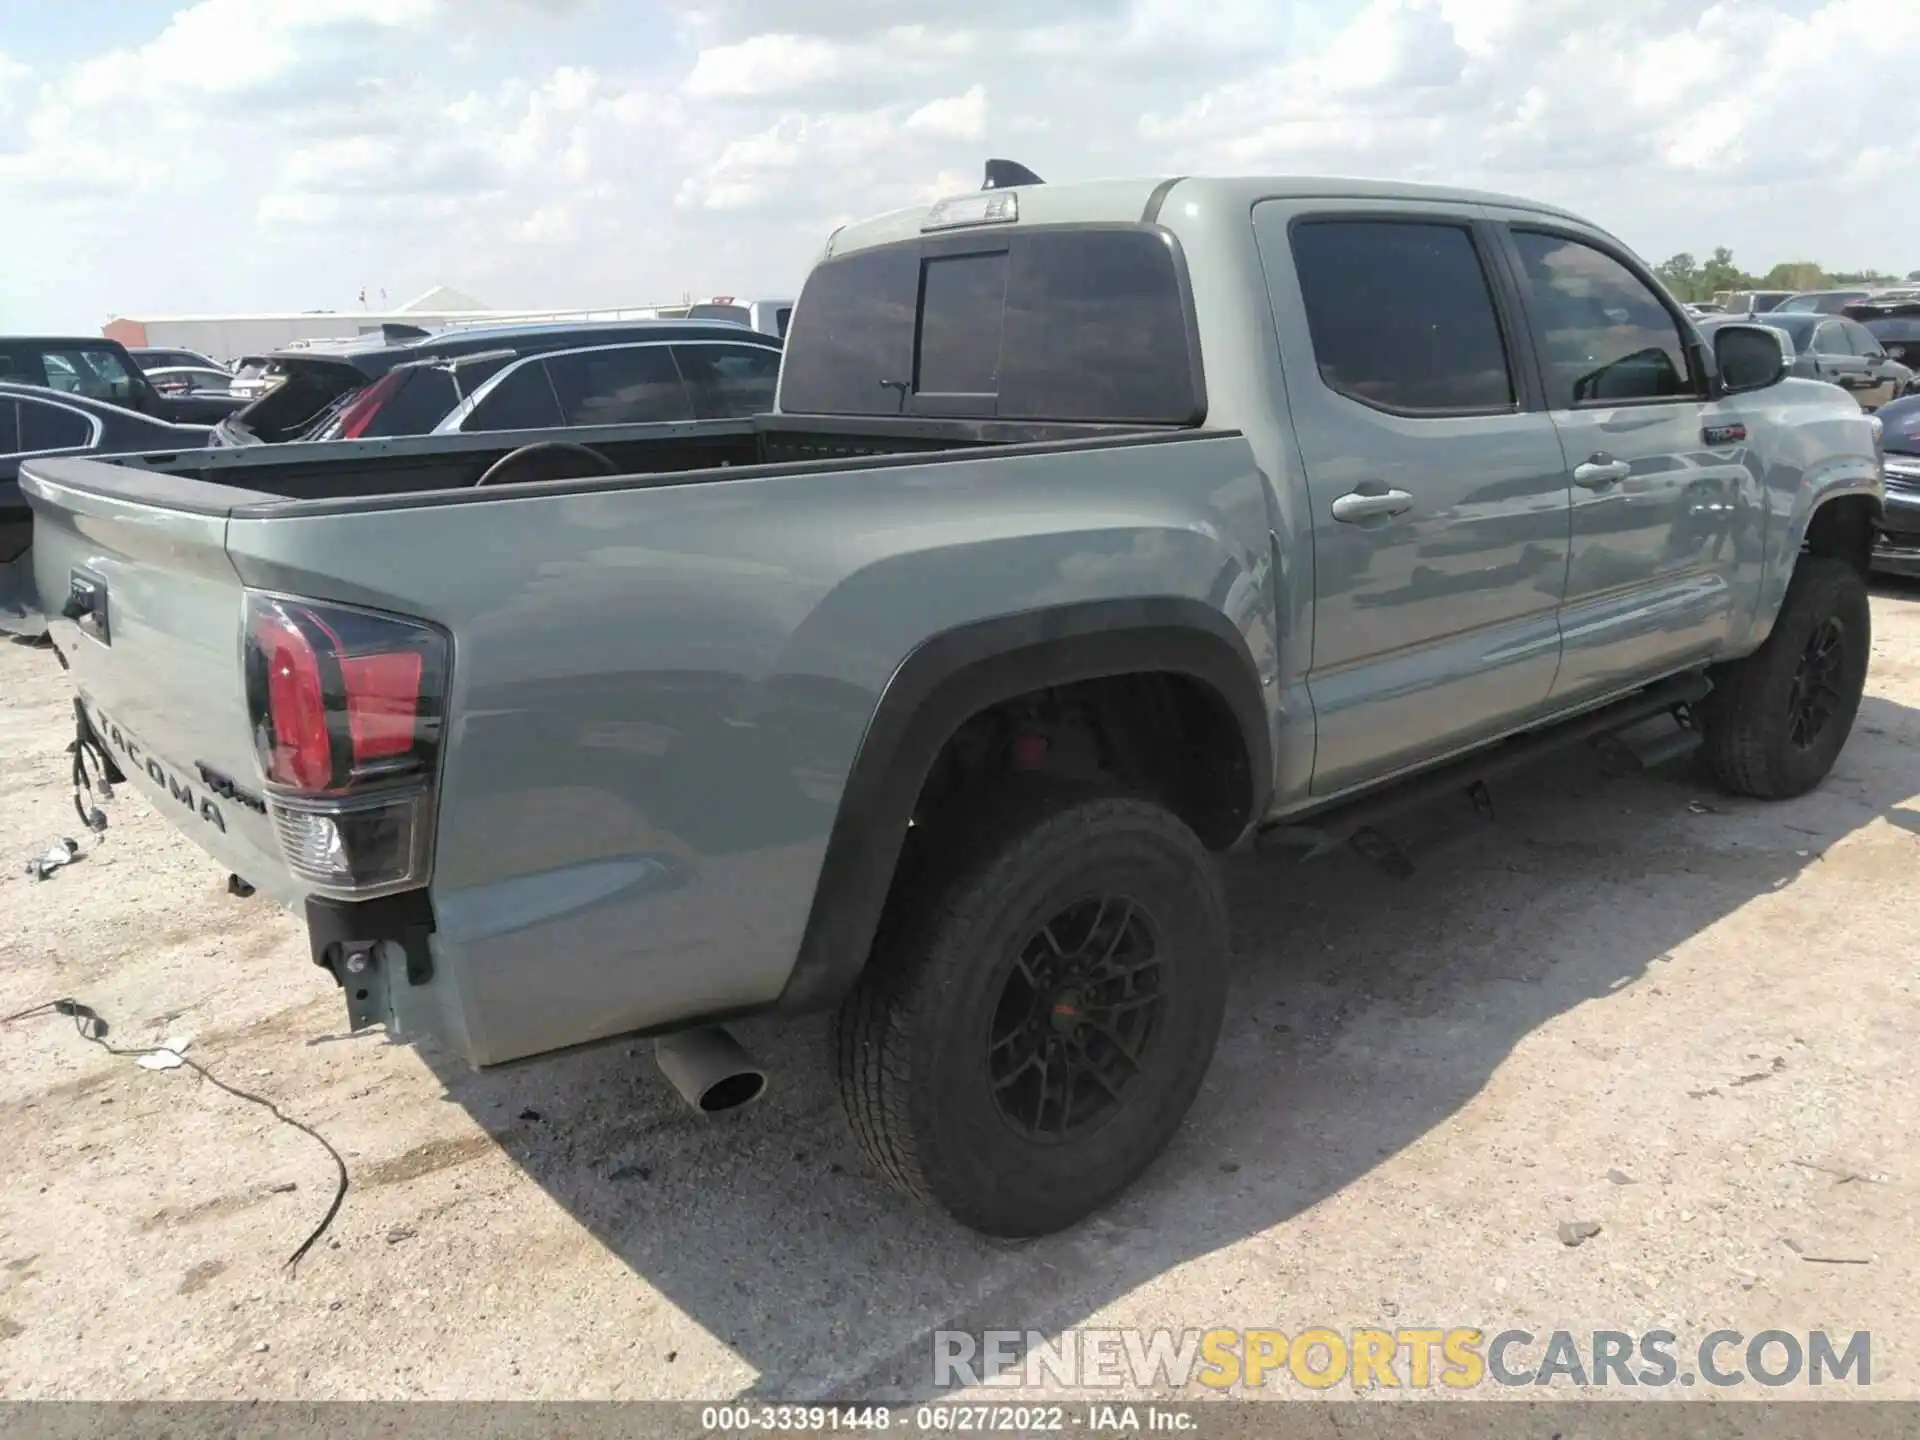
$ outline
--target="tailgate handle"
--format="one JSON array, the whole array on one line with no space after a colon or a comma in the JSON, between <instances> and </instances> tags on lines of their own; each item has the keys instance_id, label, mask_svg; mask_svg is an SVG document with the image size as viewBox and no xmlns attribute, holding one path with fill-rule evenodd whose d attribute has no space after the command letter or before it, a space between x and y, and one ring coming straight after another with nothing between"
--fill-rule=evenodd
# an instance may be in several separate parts
<instances>
[{"instance_id":1,"label":"tailgate handle","mask_svg":"<svg viewBox=\"0 0 1920 1440\"><path fill-rule=\"evenodd\" d=\"M108 593L106 583L74 571L70 577L70 594L61 611L62 617L74 621L79 629L104 644L110 644L108 617Z\"/></svg>"}]
</instances>

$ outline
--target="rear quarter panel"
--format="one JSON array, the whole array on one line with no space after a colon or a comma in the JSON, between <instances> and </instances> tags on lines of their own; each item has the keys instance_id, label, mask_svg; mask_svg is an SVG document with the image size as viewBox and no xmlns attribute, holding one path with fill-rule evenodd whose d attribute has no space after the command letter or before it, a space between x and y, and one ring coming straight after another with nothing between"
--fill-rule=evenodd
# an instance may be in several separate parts
<instances>
[{"instance_id":1,"label":"rear quarter panel","mask_svg":"<svg viewBox=\"0 0 1920 1440\"><path fill-rule=\"evenodd\" d=\"M890 676L923 641L957 626L1089 599L1168 596L1203 600L1239 628L1263 680L1273 675L1271 558L1265 485L1244 439L1228 436L1036 454L612 488L567 482L476 502L233 517L228 550L247 584L418 615L454 636L449 736L434 871L436 993L396 992L400 1024L462 1035L470 1058L488 1064L645 1027L773 1001L792 970L848 771Z\"/></svg>"}]
</instances>

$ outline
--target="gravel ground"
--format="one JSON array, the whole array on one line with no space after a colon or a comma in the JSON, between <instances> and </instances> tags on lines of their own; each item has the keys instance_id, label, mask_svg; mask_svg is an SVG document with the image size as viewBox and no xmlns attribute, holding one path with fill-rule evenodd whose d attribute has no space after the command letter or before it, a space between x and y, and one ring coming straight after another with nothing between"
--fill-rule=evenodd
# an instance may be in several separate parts
<instances>
[{"instance_id":1,"label":"gravel ground","mask_svg":"<svg viewBox=\"0 0 1920 1440\"><path fill-rule=\"evenodd\" d=\"M191 1056L319 1129L344 1156L353 1186L329 1235L292 1275L282 1262L328 1208L335 1171L318 1144L185 1071L151 1072L86 1044L60 1016L0 1028L0 1394L10 1398L802 1398L924 1394L933 1328L1476 1325L1485 1329L1872 1330L1874 1397L1917 1398L1920 956L1907 915L1920 838L1920 590L1877 593L1874 670L1854 738L1822 790L1784 806L1727 800L1680 770L1608 780L1577 756L1498 789L1495 825L1449 807L1412 827L1415 878L1398 882L1346 855L1305 868L1240 854L1226 860L1240 968L1225 1035L1201 1102L1168 1154L1119 1205L1064 1236L1019 1246L984 1241L895 1196L866 1171L844 1130L824 1067L824 1022L739 1027L777 1077L769 1100L735 1117L703 1121L675 1101L641 1046L622 1045L480 1076L437 1054L343 1034L344 1008L292 917L225 893L225 876L129 790L103 844L46 884L24 879L20 864L75 827L66 786L67 688L50 652L0 646L0 1014L68 995L100 1010L125 1046L190 1032ZM1584 1220L1600 1231L1570 1248L1558 1227Z\"/></svg>"}]
</instances>

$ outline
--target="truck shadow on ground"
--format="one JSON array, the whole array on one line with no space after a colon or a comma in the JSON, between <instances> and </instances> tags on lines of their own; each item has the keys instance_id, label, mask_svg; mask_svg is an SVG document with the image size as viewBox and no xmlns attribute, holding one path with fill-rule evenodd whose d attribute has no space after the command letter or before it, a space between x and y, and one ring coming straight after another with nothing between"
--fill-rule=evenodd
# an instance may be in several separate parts
<instances>
[{"instance_id":1,"label":"truck shadow on ground","mask_svg":"<svg viewBox=\"0 0 1920 1440\"><path fill-rule=\"evenodd\" d=\"M520 1069L477 1075L432 1058L453 1100L469 1109L529 1175L647 1283L756 1371L752 1395L784 1399L924 1397L931 1390L931 1330L1059 1330L1185 1262L1288 1221L1428 1133L1473 1098L1516 1044L1554 1016L1635 988L1676 947L1763 894L1783 888L1839 841L1880 818L1920 826L1920 711L1869 696L1836 771L1814 795L1778 805L1729 799L1706 786L1684 760L1654 773L1607 779L1586 751L1571 752L1498 786L1491 825L1465 803L1438 805L1395 828L1419 869L1402 881L1347 853L1308 865L1238 853L1223 860L1235 932L1237 978L1218 1055L1194 1114L1160 1162L1109 1210L1061 1236L1016 1245L985 1240L894 1194L867 1169L841 1121L829 1071L825 1021L751 1022L736 1029L775 1077L768 1099L734 1116L708 1121L685 1110L653 1069L645 1043L619 1044ZM666 1355L636 1358L662 1390L674 1390Z\"/></svg>"}]
</instances>

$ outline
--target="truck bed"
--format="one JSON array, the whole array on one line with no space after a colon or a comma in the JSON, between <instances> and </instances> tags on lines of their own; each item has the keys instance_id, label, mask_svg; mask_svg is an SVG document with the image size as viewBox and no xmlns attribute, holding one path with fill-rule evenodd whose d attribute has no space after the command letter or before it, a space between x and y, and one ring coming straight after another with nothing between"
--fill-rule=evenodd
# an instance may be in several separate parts
<instances>
[{"instance_id":1,"label":"truck bed","mask_svg":"<svg viewBox=\"0 0 1920 1440\"><path fill-rule=\"evenodd\" d=\"M880 458L1005 446L1094 441L1189 433L1152 427L955 420L830 418L766 415L745 419L228 448L116 457L114 464L184 476L233 489L301 501L364 500L373 496L416 497L425 492L468 490L492 464L523 446L547 443L587 445L615 464L621 483L669 483L674 476L739 467L837 465ZM525 484L486 489L478 499L525 491ZM540 484L605 484L613 476Z\"/></svg>"}]
</instances>

